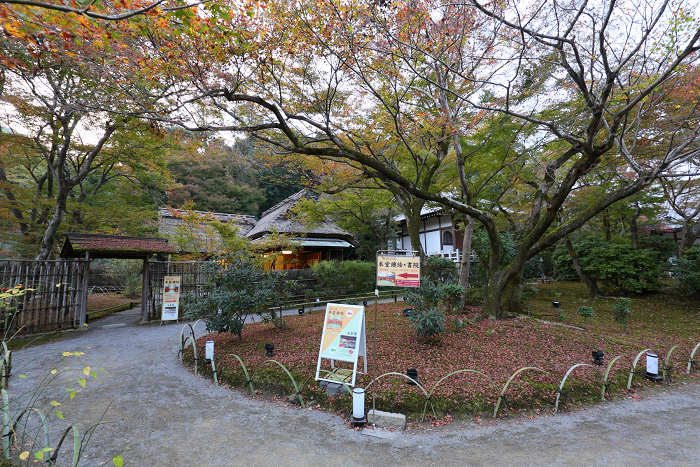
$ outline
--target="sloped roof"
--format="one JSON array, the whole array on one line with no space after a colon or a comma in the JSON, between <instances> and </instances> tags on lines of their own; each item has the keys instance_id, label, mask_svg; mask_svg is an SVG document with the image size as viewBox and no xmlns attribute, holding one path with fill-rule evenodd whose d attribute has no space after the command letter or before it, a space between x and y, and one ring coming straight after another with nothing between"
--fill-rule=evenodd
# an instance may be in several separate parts
<instances>
[{"instance_id":1,"label":"sloped roof","mask_svg":"<svg viewBox=\"0 0 700 467\"><path fill-rule=\"evenodd\" d=\"M318 222L305 224L295 217L290 211L300 199L309 199L314 200L318 199L319 195L307 189L303 189L264 212L261 218L253 229L248 232L247 237L252 240L259 238L274 231L285 234L318 238L335 238L344 240L356 247L357 243L350 233L342 229L329 219Z\"/></svg>"},{"instance_id":2,"label":"sloped roof","mask_svg":"<svg viewBox=\"0 0 700 467\"><path fill-rule=\"evenodd\" d=\"M200 216L203 219L210 219L217 220L223 223L232 223L236 225L242 235L246 235L256 224L255 216L236 214L196 211L190 211ZM159 208L159 220L158 231L161 236L174 235L177 227L185 224L181 216L187 215L188 211L170 208Z\"/></svg>"},{"instance_id":3,"label":"sloped roof","mask_svg":"<svg viewBox=\"0 0 700 467\"><path fill-rule=\"evenodd\" d=\"M82 234L72 233L67 235L59 257L66 258L84 257L86 252L90 252L90 258L115 258L140 259L158 253L176 253L175 249L169 245L167 240L162 238L107 235L93 234Z\"/></svg>"},{"instance_id":4,"label":"sloped roof","mask_svg":"<svg viewBox=\"0 0 700 467\"><path fill-rule=\"evenodd\" d=\"M238 229L239 235L244 236L255 226L256 222L254 217L249 215L196 211L191 211L169 208L160 208L159 212L158 231L159 235L173 239L177 238L178 234L178 229L186 225L185 221L182 217L190 213L196 214L201 220L205 221L200 226L194 225L188 225L188 230L194 229L192 233L195 238L185 250L190 253L211 253L221 251L223 247L221 238L219 233L208 227L206 221L209 220L217 220L225 224L233 224Z\"/></svg>"}]
</instances>

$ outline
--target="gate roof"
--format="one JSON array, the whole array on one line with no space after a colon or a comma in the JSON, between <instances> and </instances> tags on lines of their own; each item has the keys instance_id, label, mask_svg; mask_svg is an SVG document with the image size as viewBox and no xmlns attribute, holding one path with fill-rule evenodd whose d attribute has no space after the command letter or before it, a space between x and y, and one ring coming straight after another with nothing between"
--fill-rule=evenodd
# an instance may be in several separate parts
<instances>
[{"instance_id":1,"label":"gate roof","mask_svg":"<svg viewBox=\"0 0 700 467\"><path fill-rule=\"evenodd\" d=\"M66 238L59 257L66 258L75 258L84 257L87 251L91 259L100 258L142 259L158 253L178 253L164 238L139 237L93 234L66 234Z\"/></svg>"}]
</instances>

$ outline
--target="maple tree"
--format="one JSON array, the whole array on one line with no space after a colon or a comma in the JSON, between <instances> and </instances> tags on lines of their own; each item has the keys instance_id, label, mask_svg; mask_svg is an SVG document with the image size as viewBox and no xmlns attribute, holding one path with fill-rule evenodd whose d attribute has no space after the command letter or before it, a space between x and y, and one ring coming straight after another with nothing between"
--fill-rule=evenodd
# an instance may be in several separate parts
<instances>
[{"instance_id":1,"label":"maple tree","mask_svg":"<svg viewBox=\"0 0 700 467\"><path fill-rule=\"evenodd\" d=\"M314 157L375 179L390 189L409 218L426 202L435 202L477 220L487 232L490 247L486 312L496 318L520 310L521 274L527 260L546 250L618 201L644 189L661 176L697 156L698 125L693 113L665 113L657 110L672 92L692 82L700 35L692 10L682 2L611 2L603 4L540 2L519 10L513 2L483 5L476 1L446 5L430 1L405 3L339 2L320 0L298 4L278 3L208 6L207 13L182 12L174 26L160 19L139 22L139 33L130 40L140 46L121 51L120 62L111 64L108 88L133 104L130 111L153 120L173 122L192 130L245 132L274 147L280 153ZM606 156L621 162L613 165L628 172L626 179L564 220L561 212L583 178L601 170ZM510 262L501 265L501 234L505 229L514 232L518 252ZM155 100L139 86L149 78L159 97ZM324 174L330 179L346 175L339 171Z\"/></svg>"},{"instance_id":2,"label":"maple tree","mask_svg":"<svg viewBox=\"0 0 700 467\"><path fill-rule=\"evenodd\" d=\"M521 12L511 3L439 5L426 2L380 6L364 3L345 4L319 0L299 7L269 3L264 12L258 12L259 34L247 49L245 67L238 56L226 55L227 66L194 86L217 107L219 114L187 121L198 128L245 131L285 151L345 162L390 186L400 187L412 200L433 201L475 218L484 226L490 243L489 286L485 309L494 318L520 309L521 274L527 260L550 247L614 203L645 188L666 171L697 156L698 122L692 119L665 119L656 112L652 129L647 117L672 90L687 82L686 66L698 58L700 30L688 7L665 2L649 5L634 2L572 5L542 2ZM483 168L479 182L488 186L495 177L502 178L514 167L522 167L520 181L507 191L524 202L500 214L510 214L518 227L516 256L506 265L501 265L500 227L494 214L475 193L471 167ZM607 154L623 161L630 173L627 182L606 192L565 222L559 223L562 208L582 177L596 170ZM499 116L520 123L525 133L514 140L526 150L508 151L497 165L478 148L465 154L461 142L478 126L475 115L498 120ZM430 163L451 158L456 164L461 196L453 196L429 177L444 165ZM672 139L659 134L655 152L641 151L637 142L664 125L675 128ZM434 20L429 12L441 8L442 19ZM402 99L382 99L384 90ZM405 144L409 135L424 146ZM274 22L283 18L288 27Z\"/></svg>"}]
</instances>

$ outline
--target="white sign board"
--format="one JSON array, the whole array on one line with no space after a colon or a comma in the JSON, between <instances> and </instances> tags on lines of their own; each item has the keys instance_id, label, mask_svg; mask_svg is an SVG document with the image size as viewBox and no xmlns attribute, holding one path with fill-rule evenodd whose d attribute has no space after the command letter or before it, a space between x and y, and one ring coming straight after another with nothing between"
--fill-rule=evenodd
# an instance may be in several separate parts
<instances>
[{"instance_id":1,"label":"white sign board","mask_svg":"<svg viewBox=\"0 0 700 467\"><path fill-rule=\"evenodd\" d=\"M332 382L338 382L337 380L320 377L322 359L336 360L353 363L353 369L351 386L355 385L358 357L364 357L364 371L367 372L366 351L366 332L365 331L364 306L328 303L327 305L315 379Z\"/></svg>"},{"instance_id":2,"label":"white sign board","mask_svg":"<svg viewBox=\"0 0 700 467\"><path fill-rule=\"evenodd\" d=\"M181 277L179 276L165 276L164 280L163 299L161 321L178 320L179 310L179 301L180 291L179 293Z\"/></svg>"},{"instance_id":3,"label":"white sign board","mask_svg":"<svg viewBox=\"0 0 700 467\"><path fill-rule=\"evenodd\" d=\"M377 286L420 287L420 256L414 256L383 254L377 255Z\"/></svg>"}]
</instances>

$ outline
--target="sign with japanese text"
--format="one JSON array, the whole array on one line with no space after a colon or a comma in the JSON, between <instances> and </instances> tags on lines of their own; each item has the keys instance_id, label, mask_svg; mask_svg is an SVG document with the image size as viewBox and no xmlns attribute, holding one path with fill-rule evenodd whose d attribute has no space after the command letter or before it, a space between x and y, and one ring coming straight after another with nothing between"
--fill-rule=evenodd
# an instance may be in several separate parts
<instances>
[{"instance_id":1,"label":"sign with japanese text","mask_svg":"<svg viewBox=\"0 0 700 467\"><path fill-rule=\"evenodd\" d=\"M365 357L365 372L366 370L366 344L364 310L364 306L327 303L316 374L316 380L321 380L337 382L336 380L320 377L322 359L330 359L332 365L334 360L352 362L354 366L351 387L355 384L356 369L359 355Z\"/></svg>"},{"instance_id":2,"label":"sign with japanese text","mask_svg":"<svg viewBox=\"0 0 700 467\"><path fill-rule=\"evenodd\" d=\"M164 280L163 299L161 321L178 320L179 310L180 284L181 280L181 276L165 276Z\"/></svg>"},{"instance_id":3,"label":"sign with japanese text","mask_svg":"<svg viewBox=\"0 0 700 467\"><path fill-rule=\"evenodd\" d=\"M420 287L420 256L389 255L377 255L377 286L389 286L416 287Z\"/></svg>"}]
</instances>

